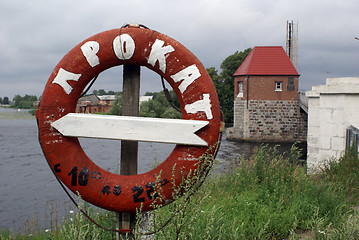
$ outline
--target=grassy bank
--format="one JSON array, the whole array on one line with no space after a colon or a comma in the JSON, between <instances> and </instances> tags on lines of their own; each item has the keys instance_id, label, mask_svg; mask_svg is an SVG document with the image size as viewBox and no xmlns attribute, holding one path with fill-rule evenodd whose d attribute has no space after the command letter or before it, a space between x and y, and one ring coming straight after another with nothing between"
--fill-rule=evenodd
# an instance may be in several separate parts
<instances>
[{"instance_id":1,"label":"grassy bank","mask_svg":"<svg viewBox=\"0 0 359 240\"><path fill-rule=\"evenodd\" d=\"M0 119L12 119L10 120L19 119L35 119L34 113L34 111L30 110L22 110L18 111L8 108L3 108L7 110L8 111L0 111Z\"/></svg>"},{"instance_id":2,"label":"grassy bank","mask_svg":"<svg viewBox=\"0 0 359 240\"><path fill-rule=\"evenodd\" d=\"M322 171L314 175L307 175L305 165L298 163L299 153L298 149L294 146L289 154L280 154L274 149L262 145L250 159L243 159L226 174L209 177L198 191L191 192L169 205L156 210L152 212L150 224L144 229L137 229L135 237L139 239L144 232L158 231L152 239L359 239L359 215L358 211L359 181L359 162L357 153L352 151L338 160L328 161ZM63 224L46 232L17 234L8 231L3 233L0 239L114 239L114 234L97 228L79 213L64 220ZM100 214L94 213L89 210L92 216L107 227L116 227L113 213Z\"/></svg>"}]
</instances>

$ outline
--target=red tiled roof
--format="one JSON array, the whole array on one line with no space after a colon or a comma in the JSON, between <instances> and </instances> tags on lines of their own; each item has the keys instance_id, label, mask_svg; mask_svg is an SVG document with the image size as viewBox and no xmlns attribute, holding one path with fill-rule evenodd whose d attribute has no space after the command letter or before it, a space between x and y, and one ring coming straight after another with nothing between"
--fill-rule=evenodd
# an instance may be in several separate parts
<instances>
[{"instance_id":1,"label":"red tiled roof","mask_svg":"<svg viewBox=\"0 0 359 240\"><path fill-rule=\"evenodd\" d=\"M299 75L282 46L255 46L246 58L233 75L233 76L254 75L277 75L299 76Z\"/></svg>"}]
</instances>

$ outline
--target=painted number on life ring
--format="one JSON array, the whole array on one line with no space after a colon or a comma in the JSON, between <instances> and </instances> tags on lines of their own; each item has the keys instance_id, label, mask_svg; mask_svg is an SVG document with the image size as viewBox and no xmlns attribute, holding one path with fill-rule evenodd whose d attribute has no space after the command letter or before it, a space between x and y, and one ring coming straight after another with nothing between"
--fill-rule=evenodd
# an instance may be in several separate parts
<instances>
[{"instance_id":1,"label":"painted number on life ring","mask_svg":"<svg viewBox=\"0 0 359 240\"><path fill-rule=\"evenodd\" d=\"M76 165L68 174L68 176L71 176L71 186L77 186L77 182L80 186L86 186L88 182L89 176L89 169L85 168L85 167L81 169L80 173L78 175L78 168Z\"/></svg>"}]
</instances>

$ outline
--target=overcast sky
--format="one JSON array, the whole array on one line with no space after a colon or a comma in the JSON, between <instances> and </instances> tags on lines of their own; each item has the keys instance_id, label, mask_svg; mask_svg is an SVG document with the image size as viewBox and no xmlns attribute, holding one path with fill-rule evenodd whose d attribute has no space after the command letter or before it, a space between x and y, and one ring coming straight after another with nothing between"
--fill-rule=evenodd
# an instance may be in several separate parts
<instances>
[{"instance_id":1,"label":"overcast sky","mask_svg":"<svg viewBox=\"0 0 359 240\"><path fill-rule=\"evenodd\" d=\"M169 36L180 42L196 55L206 68L213 67L220 71L219 66L224 59L235 52L256 46L285 46L287 20L298 21L298 71L300 75L300 90L308 90L314 85L324 84L326 79L332 77L359 76L359 41L353 38L359 35L359 0L353 0L194 0L134 0L130 1L112 0L51 0L34 0L30 1L18 0L0 0L0 97L7 96L12 99L15 94L28 94L40 96L51 72L64 55L76 45L92 35L107 30L120 27L126 23L140 23ZM100 89L120 91L122 87L122 69L117 67L102 73L92 89ZM161 86L159 77L147 70L142 70L141 93L148 91L159 91Z\"/></svg>"}]
</instances>

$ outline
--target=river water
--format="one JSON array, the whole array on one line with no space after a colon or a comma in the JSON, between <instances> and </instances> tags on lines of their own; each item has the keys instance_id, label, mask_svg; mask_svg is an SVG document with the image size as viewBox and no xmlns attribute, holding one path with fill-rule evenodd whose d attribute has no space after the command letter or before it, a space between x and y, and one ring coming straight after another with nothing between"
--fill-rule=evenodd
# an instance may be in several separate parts
<instances>
[{"instance_id":1,"label":"river water","mask_svg":"<svg viewBox=\"0 0 359 240\"><path fill-rule=\"evenodd\" d=\"M56 180L47 164L46 160L43 155L37 137L37 127L35 119L15 119L19 116L23 117L23 114L11 109L0 108L0 230L6 228L17 230L21 227L24 231L25 222L31 225L38 225L42 228L48 228L56 219L60 219L70 211L74 207ZM87 155L100 166L109 171L116 172L119 159L120 145L120 141L108 140L80 139L81 144ZM226 141L224 135L217 157L219 163L215 167L222 172L226 172L241 155L249 155L258 144L253 143L249 143ZM139 142L139 174L152 169L153 164L163 161L170 153L175 146L171 144L164 144ZM279 151L287 151L291 146L291 144L282 144Z\"/></svg>"}]
</instances>

